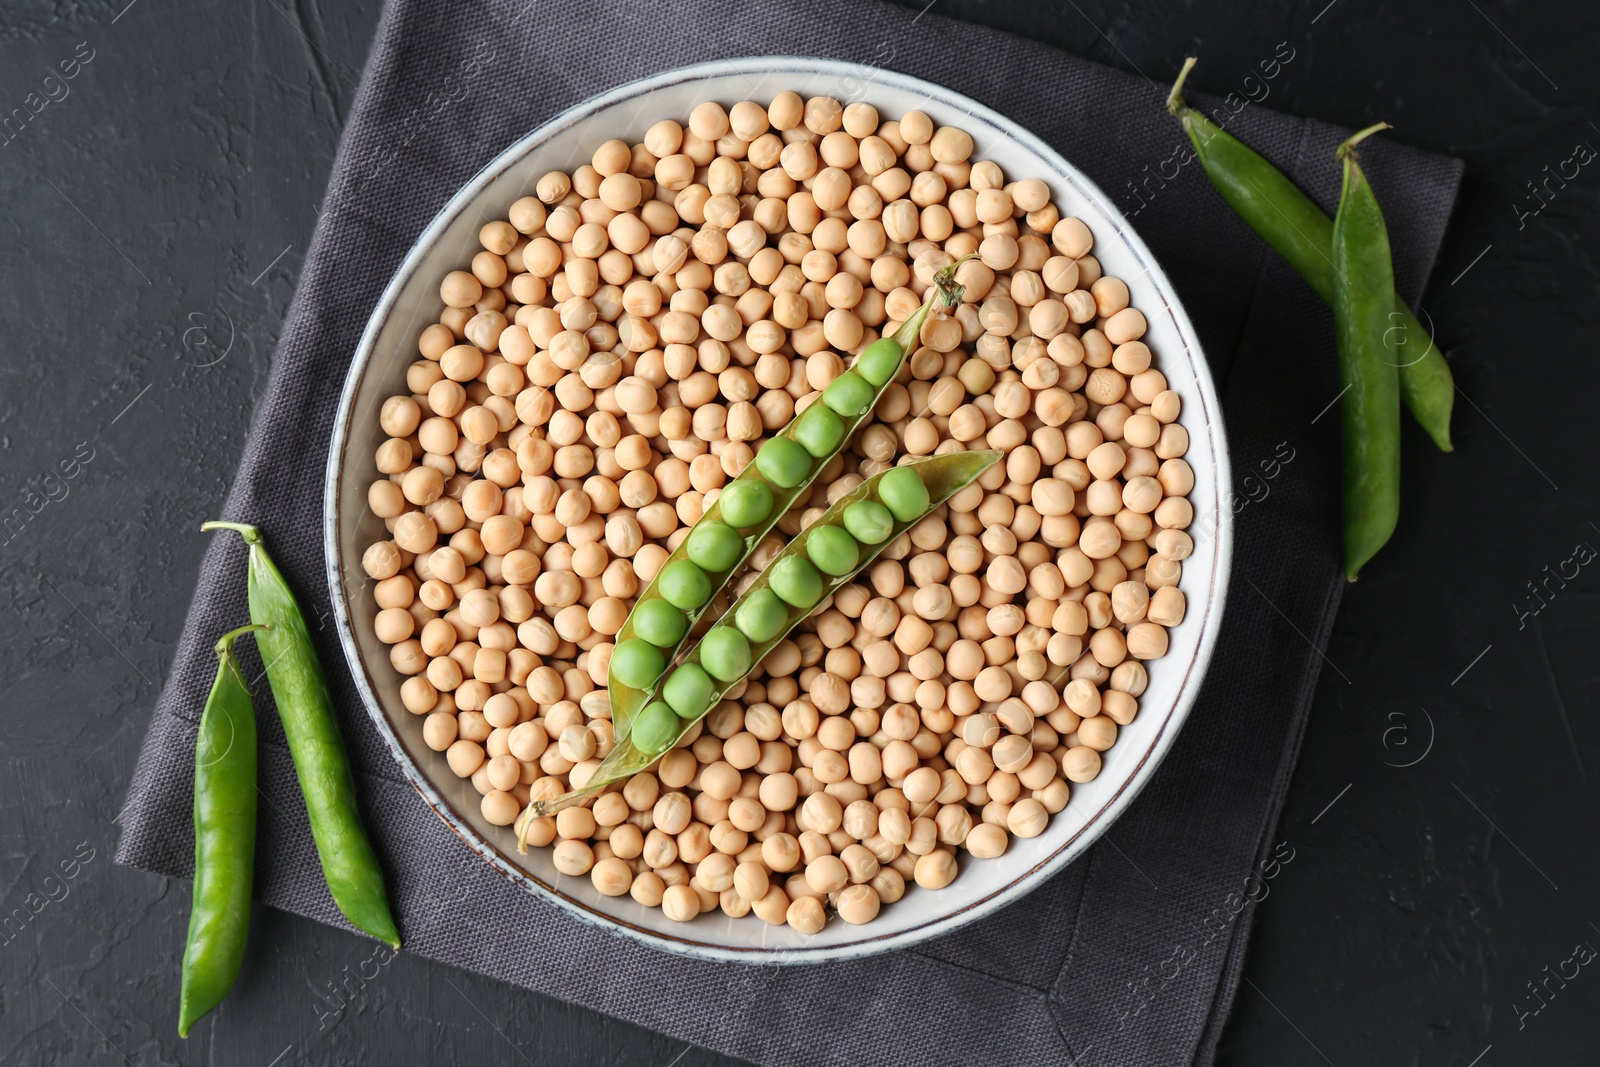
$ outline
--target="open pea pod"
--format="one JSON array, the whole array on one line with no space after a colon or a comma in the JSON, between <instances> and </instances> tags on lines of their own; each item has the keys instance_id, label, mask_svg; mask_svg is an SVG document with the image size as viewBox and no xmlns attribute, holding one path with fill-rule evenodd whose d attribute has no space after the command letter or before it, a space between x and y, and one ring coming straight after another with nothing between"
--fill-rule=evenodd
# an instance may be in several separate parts
<instances>
[{"instance_id":1,"label":"open pea pod","mask_svg":"<svg viewBox=\"0 0 1600 1067\"><path fill-rule=\"evenodd\" d=\"M821 397L760 448L754 461L727 485L653 577L617 634L607 683L614 734L619 741L627 739L651 689L674 661L706 609L782 516L806 494L815 478L868 418L910 351L915 350L921 328L934 307L956 306L966 288L954 281L963 258L937 271L933 295L892 334L865 347L850 369L828 385Z\"/></svg>"},{"instance_id":2,"label":"open pea pod","mask_svg":"<svg viewBox=\"0 0 1600 1067\"><path fill-rule=\"evenodd\" d=\"M519 851L524 851L528 822L586 800L607 787L647 769L667 751L678 745L700 720L751 673L798 624L878 558L894 541L978 478L1002 457L1001 451L987 450L944 454L911 460L871 478L840 498L789 543L722 617L724 621L705 635L667 675L659 690L665 699L647 703L633 736L618 743L583 787L554 798L532 801L519 823ZM795 574L805 575L807 567L818 581L785 582ZM679 678L690 679L683 694L673 693ZM730 635L725 643L716 638L725 632ZM753 640L746 629L757 631Z\"/></svg>"}]
</instances>

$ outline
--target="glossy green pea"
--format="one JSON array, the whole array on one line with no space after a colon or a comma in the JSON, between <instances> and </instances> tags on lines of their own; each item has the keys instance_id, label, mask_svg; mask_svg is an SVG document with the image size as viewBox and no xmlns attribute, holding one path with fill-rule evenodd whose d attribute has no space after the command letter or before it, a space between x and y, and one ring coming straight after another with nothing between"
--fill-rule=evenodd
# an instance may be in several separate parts
<instances>
[{"instance_id":1,"label":"glossy green pea","mask_svg":"<svg viewBox=\"0 0 1600 1067\"><path fill-rule=\"evenodd\" d=\"M770 488L763 482L752 479L737 479L724 488L718 499L722 518L737 529L744 529L762 522L770 516L773 506L773 496Z\"/></svg>"},{"instance_id":2,"label":"glossy green pea","mask_svg":"<svg viewBox=\"0 0 1600 1067\"><path fill-rule=\"evenodd\" d=\"M785 603L803 609L813 607L822 597L823 581L816 567L805 558L798 556L785 556L776 561L769 570L769 586Z\"/></svg>"},{"instance_id":3,"label":"glossy green pea","mask_svg":"<svg viewBox=\"0 0 1600 1067\"><path fill-rule=\"evenodd\" d=\"M670 706L663 702L659 701L650 704L640 711L633 725L632 741L641 751L652 754L658 754L669 748L682 727L682 722Z\"/></svg>"},{"instance_id":4,"label":"glossy green pea","mask_svg":"<svg viewBox=\"0 0 1600 1067\"><path fill-rule=\"evenodd\" d=\"M662 689L662 698L680 718L693 721L708 710L714 684L710 676L700 665L693 663L682 663L670 674Z\"/></svg>"},{"instance_id":5,"label":"glossy green pea","mask_svg":"<svg viewBox=\"0 0 1600 1067\"><path fill-rule=\"evenodd\" d=\"M794 437L809 455L817 459L830 458L843 445L846 428L843 420L824 403L813 403L795 420Z\"/></svg>"},{"instance_id":6,"label":"glossy green pea","mask_svg":"<svg viewBox=\"0 0 1600 1067\"><path fill-rule=\"evenodd\" d=\"M611 672L627 685L641 688L650 684L659 677L666 667L665 656L659 647L642 638L632 638L617 645L613 651L610 666Z\"/></svg>"},{"instance_id":7,"label":"glossy green pea","mask_svg":"<svg viewBox=\"0 0 1600 1067\"><path fill-rule=\"evenodd\" d=\"M928 490L915 470L902 466L884 474L878 486L878 494L883 503L899 522L912 522L927 509L929 498Z\"/></svg>"},{"instance_id":8,"label":"glossy green pea","mask_svg":"<svg viewBox=\"0 0 1600 1067\"><path fill-rule=\"evenodd\" d=\"M849 532L839 526L813 527L809 533L806 544L807 555L820 571L832 577L840 577L856 569L860 553L858 544Z\"/></svg>"},{"instance_id":9,"label":"glossy green pea","mask_svg":"<svg viewBox=\"0 0 1600 1067\"><path fill-rule=\"evenodd\" d=\"M767 479L782 488L792 488L799 485L811 471L814 461L800 444L788 438L775 437L763 444L755 456L756 469Z\"/></svg>"},{"instance_id":10,"label":"glossy green pea","mask_svg":"<svg viewBox=\"0 0 1600 1067\"><path fill-rule=\"evenodd\" d=\"M751 641L758 644L768 641L788 623L789 609L769 587L752 591L739 606L735 615L735 623L740 631Z\"/></svg>"},{"instance_id":11,"label":"glossy green pea","mask_svg":"<svg viewBox=\"0 0 1600 1067\"><path fill-rule=\"evenodd\" d=\"M686 549L689 559L708 572L719 573L731 569L739 561L744 551L744 541L732 527L725 523L711 521L696 524L689 537Z\"/></svg>"},{"instance_id":12,"label":"glossy green pea","mask_svg":"<svg viewBox=\"0 0 1600 1067\"><path fill-rule=\"evenodd\" d=\"M700 663L711 676L722 682L732 682L746 675L752 666L750 643L744 635L731 626L722 625L712 629L703 637L699 646Z\"/></svg>"},{"instance_id":13,"label":"glossy green pea","mask_svg":"<svg viewBox=\"0 0 1600 1067\"><path fill-rule=\"evenodd\" d=\"M882 388L896 375L900 367L904 352L900 344L892 337L884 337L868 345L861 353L852 369L877 388Z\"/></svg>"},{"instance_id":14,"label":"glossy green pea","mask_svg":"<svg viewBox=\"0 0 1600 1067\"><path fill-rule=\"evenodd\" d=\"M823 392L822 401L837 414L849 418L855 418L865 413L872 404L876 390L863 376L853 371L846 371L827 385Z\"/></svg>"},{"instance_id":15,"label":"glossy green pea","mask_svg":"<svg viewBox=\"0 0 1600 1067\"><path fill-rule=\"evenodd\" d=\"M885 506L875 501L861 500L848 505L843 513L842 520L845 528L855 540L867 545L879 545L890 536L895 518Z\"/></svg>"},{"instance_id":16,"label":"glossy green pea","mask_svg":"<svg viewBox=\"0 0 1600 1067\"><path fill-rule=\"evenodd\" d=\"M712 594L711 584L706 572L689 560L683 559L669 563L662 571L659 578L658 589L662 596L672 605L685 611L698 609L708 601Z\"/></svg>"},{"instance_id":17,"label":"glossy green pea","mask_svg":"<svg viewBox=\"0 0 1600 1067\"><path fill-rule=\"evenodd\" d=\"M652 599L639 602L633 611L632 620L634 631L651 644L663 648L671 647L682 639L688 628L688 621L682 612L663 599Z\"/></svg>"}]
</instances>

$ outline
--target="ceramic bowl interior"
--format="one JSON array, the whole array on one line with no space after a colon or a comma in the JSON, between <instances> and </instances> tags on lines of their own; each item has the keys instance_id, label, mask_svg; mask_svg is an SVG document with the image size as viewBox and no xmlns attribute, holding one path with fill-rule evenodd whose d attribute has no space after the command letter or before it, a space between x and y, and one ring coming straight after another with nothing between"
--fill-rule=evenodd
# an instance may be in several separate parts
<instances>
[{"instance_id":1,"label":"ceramic bowl interior","mask_svg":"<svg viewBox=\"0 0 1600 1067\"><path fill-rule=\"evenodd\" d=\"M421 235L376 307L349 372L330 454L326 504L326 538L330 588L346 655L375 725L420 793L461 838L501 872L574 915L672 951L719 959L798 963L857 956L897 948L949 931L1022 896L1083 853L1151 777L1193 704L1220 625L1231 551L1231 517L1218 495L1229 480L1219 404L1193 328L1158 264L1107 196L1039 139L991 110L946 89L889 71L818 59L769 57L725 61L677 70L621 87L567 111L509 148L463 188ZM816 936L715 912L683 925L630 899L600 896L586 876L566 877L555 870L545 849L516 854L512 832L483 820L476 791L422 742L422 718L406 713L399 696L400 679L373 631L374 593L359 564L364 547L386 536L382 521L367 509L362 488L377 477L373 456L380 437L378 411L383 399L400 392L421 331L440 315L439 279L469 262L483 221L500 217L550 169L570 170L589 159L596 144L615 136L637 141L654 120L685 117L701 101L767 100L787 89L873 103L886 118L920 108L940 124L957 124L975 137L975 157L997 161L1008 175L1046 180L1061 211L1087 221L1104 271L1124 279L1149 322L1147 340L1172 388L1181 396L1195 478L1196 550L1183 569L1188 617L1171 631L1170 653L1150 666L1150 683L1136 721L1122 730L1097 779L1074 787L1070 804L1037 839L1014 839L1002 859L977 861L964 856L960 876L944 891L914 889L865 927L832 921Z\"/></svg>"}]
</instances>

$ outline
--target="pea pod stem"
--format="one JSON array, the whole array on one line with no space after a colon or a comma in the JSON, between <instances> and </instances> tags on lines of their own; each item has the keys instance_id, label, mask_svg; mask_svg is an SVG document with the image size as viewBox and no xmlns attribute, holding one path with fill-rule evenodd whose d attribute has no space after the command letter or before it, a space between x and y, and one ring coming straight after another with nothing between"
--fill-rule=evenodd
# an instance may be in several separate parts
<instances>
[{"instance_id":1,"label":"pea pod stem","mask_svg":"<svg viewBox=\"0 0 1600 1067\"><path fill-rule=\"evenodd\" d=\"M324 875L333 900L352 925L398 950L401 940L389 908L382 870L360 818L355 780L343 744L332 699L302 611L288 583L267 552L258 527L236 522L207 522L201 530L229 529L239 533L249 546L248 593L252 621L271 626L257 641L297 774Z\"/></svg>"},{"instance_id":2,"label":"pea pod stem","mask_svg":"<svg viewBox=\"0 0 1600 1067\"><path fill-rule=\"evenodd\" d=\"M1332 304L1335 269L1332 253L1333 220L1276 167L1201 112L1189 106L1182 95L1183 84L1196 61L1193 57L1186 60L1167 101L1168 111L1181 122L1209 179L1236 213L1305 279L1322 300ZM1398 295L1391 293L1385 308L1387 337L1395 337L1388 360L1398 368L1400 393L1408 410L1442 451L1452 451L1450 424L1454 398L1453 375L1430 335ZM1412 355L1407 345L1424 345L1421 355Z\"/></svg>"},{"instance_id":3,"label":"pea pod stem","mask_svg":"<svg viewBox=\"0 0 1600 1067\"><path fill-rule=\"evenodd\" d=\"M814 614L837 591L852 580L915 525L977 479L1004 455L998 450L981 450L923 457L899 466L915 469L930 494L927 508L909 521L896 521L887 536L876 546L866 546L853 570L828 580L817 603L807 608L791 607L784 625L775 635L751 649L751 668L739 677L716 686L706 710L698 716L684 721L677 735L664 751L677 746L706 714L753 673L760 663L800 622ZM660 758L664 752L645 752L630 740L623 740L607 755L584 786L554 798L532 800L518 820L518 851L525 852L529 824L532 819L551 815L590 798L608 786L642 772ZM769 579L780 559L806 554L808 536L819 528L842 525L845 508L862 500L877 500L877 486L889 470L871 478L842 496L792 540L730 608L725 617L735 617L739 608L767 586ZM697 643L684 658L683 664L697 663L701 647Z\"/></svg>"},{"instance_id":4,"label":"pea pod stem","mask_svg":"<svg viewBox=\"0 0 1600 1067\"><path fill-rule=\"evenodd\" d=\"M709 575L712 585L711 595L700 608L684 612L688 623L682 639L662 651L669 670L704 615L716 602L720 591L796 502L802 499L831 456L814 460L810 474L791 489L768 482L753 461L735 480L757 480L767 483L774 502L766 521L743 530L744 550L728 569ZM884 391L893 381L908 354L916 349L922 326L934 309L952 307L961 301L966 287L955 281L956 271L973 255L964 256L936 272L931 295L891 336L900 349L897 368L873 394L871 402L860 415L847 420L839 449L846 448L854 433L869 419ZM625 684L613 675L608 680L608 694L613 726L617 741L627 740L637 713L648 703L651 690ZM689 540L687 536L663 563L639 598L614 640L614 647L636 638L635 619L638 605L661 597L660 578L670 565L687 557ZM723 521L720 499L707 508L695 525ZM793 441L799 415L775 436Z\"/></svg>"},{"instance_id":5,"label":"pea pod stem","mask_svg":"<svg viewBox=\"0 0 1600 1067\"><path fill-rule=\"evenodd\" d=\"M1340 145L1335 156L1343 165L1343 185L1332 234L1333 306L1344 392L1341 407L1343 438L1343 536L1347 579L1355 581L1362 566L1385 545L1398 523L1400 477L1399 376L1385 342L1393 281L1389 242L1380 206L1357 160L1356 145L1388 125L1382 122L1356 133Z\"/></svg>"},{"instance_id":6,"label":"pea pod stem","mask_svg":"<svg viewBox=\"0 0 1600 1067\"><path fill-rule=\"evenodd\" d=\"M182 964L178 1032L185 1039L194 1023L217 1006L232 988L240 968L248 940L256 833L257 797L257 730L250 693L234 655L234 643L242 634L266 630L263 624L253 623L228 632L217 642L218 670L197 730L193 806L195 861L191 912Z\"/></svg>"}]
</instances>

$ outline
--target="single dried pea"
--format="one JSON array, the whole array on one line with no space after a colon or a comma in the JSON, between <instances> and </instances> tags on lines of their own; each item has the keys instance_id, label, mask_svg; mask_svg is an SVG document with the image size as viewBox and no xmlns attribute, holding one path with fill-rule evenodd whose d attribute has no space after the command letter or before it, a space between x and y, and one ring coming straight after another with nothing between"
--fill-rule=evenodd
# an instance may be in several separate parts
<instances>
[{"instance_id":1,"label":"single dried pea","mask_svg":"<svg viewBox=\"0 0 1600 1067\"><path fill-rule=\"evenodd\" d=\"M843 513L842 519L845 528L854 539L866 545L879 545L890 536L895 520L888 508L875 501L861 500L848 505Z\"/></svg>"},{"instance_id":2,"label":"single dried pea","mask_svg":"<svg viewBox=\"0 0 1600 1067\"><path fill-rule=\"evenodd\" d=\"M811 471L813 459L798 442L784 437L775 437L766 442L756 454L755 463L759 472L770 481L783 488L792 488L799 485Z\"/></svg>"},{"instance_id":3,"label":"single dried pea","mask_svg":"<svg viewBox=\"0 0 1600 1067\"><path fill-rule=\"evenodd\" d=\"M794 437L811 457L821 459L831 457L843 444L845 433L844 421L824 404L814 403L795 420Z\"/></svg>"},{"instance_id":4,"label":"single dried pea","mask_svg":"<svg viewBox=\"0 0 1600 1067\"><path fill-rule=\"evenodd\" d=\"M785 602L797 608L810 608L820 600L822 595L823 581L815 566L801 556L785 556L772 565L769 571L769 587Z\"/></svg>"},{"instance_id":5,"label":"single dried pea","mask_svg":"<svg viewBox=\"0 0 1600 1067\"><path fill-rule=\"evenodd\" d=\"M642 751L653 754L666 750L682 728L682 723L669 705L658 700L641 710L634 723L632 736L634 744Z\"/></svg>"},{"instance_id":6,"label":"single dried pea","mask_svg":"<svg viewBox=\"0 0 1600 1067\"><path fill-rule=\"evenodd\" d=\"M772 490L763 482L750 479L739 479L725 487L718 499L722 517L732 526L739 529L748 528L766 520L771 513L773 502Z\"/></svg>"},{"instance_id":7,"label":"single dried pea","mask_svg":"<svg viewBox=\"0 0 1600 1067\"><path fill-rule=\"evenodd\" d=\"M718 573L731 569L743 555L744 541L728 523L714 522L697 523L688 538L687 555L692 562L709 572Z\"/></svg>"},{"instance_id":8,"label":"single dried pea","mask_svg":"<svg viewBox=\"0 0 1600 1067\"><path fill-rule=\"evenodd\" d=\"M883 503L899 522L911 522L928 509L929 492L917 472L907 467L899 467L884 474L878 486L878 493Z\"/></svg>"},{"instance_id":9,"label":"single dried pea","mask_svg":"<svg viewBox=\"0 0 1600 1067\"><path fill-rule=\"evenodd\" d=\"M853 537L843 528L827 526L813 528L808 534L806 546L807 555L819 570L833 577L845 576L856 568L859 558L859 546Z\"/></svg>"},{"instance_id":10,"label":"single dried pea","mask_svg":"<svg viewBox=\"0 0 1600 1067\"><path fill-rule=\"evenodd\" d=\"M788 622L788 609L774 591L768 588L756 590L749 595L739 607L735 615L735 623L750 641L760 644L770 640Z\"/></svg>"},{"instance_id":11,"label":"single dried pea","mask_svg":"<svg viewBox=\"0 0 1600 1067\"><path fill-rule=\"evenodd\" d=\"M641 601L635 608L632 619L635 632L651 644L664 648L676 645L688 630L688 622L683 613L665 599Z\"/></svg>"},{"instance_id":12,"label":"single dried pea","mask_svg":"<svg viewBox=\"0 0 1600 1067\"><path fill-rule=\"evenodd\" d=\"M716 626L703 637L699 646L700 660L708 674L723 682L735 681L748 673L752 665L750 643L742 633L730 626Z\"/></svg>"},{"instance_id":13,"label":"single dried pea","mask_svg":"<svg viewBox=\"0 0 1600 1067\"><path fill-rule=\"evenodd\" d=\"M710 696L714 688L713 680L702 667L693 663L684 663L675 669L668 677L662 689L662 698L680 718L691 721L703 715L709 706Z\"/></svg>"},{"instance_id":14,"label":"single dried pea","mask_svg":"<svg viewBox=\"0 0 1600 1067\"><path fill-rule=\"evenodd\" d=\"M864 414L872 404L876 390L868 380L854 371L846 371L830 382L824 390L822 398L824 405L843 417L854 418Z\"/></svg>"},{"instance_id":15,"label":"single dried pea","mask_svg":"<svg viewBox=\"0 0 1600 1067\"><path fill-rule=\"evenodd\" d=\"M661 594L672 605L685 611L695 610L705 604L712 595L711 584L706 572L687 559L672 562L665 567L661 573L658 587Z\"/></svg>"},{"instance_id":16,"label":"single dried pea","mask_svg":"<svg viewBox=\"0 0 1600 1067\"><path fill-rule=\"evenodd\" d=\"M641 688L652 683L659 677L666 667L665 657L660 648L643 638L632 638L617 645L612 654L610 670L626 684Z\"/></svg>"}]
</instances>

